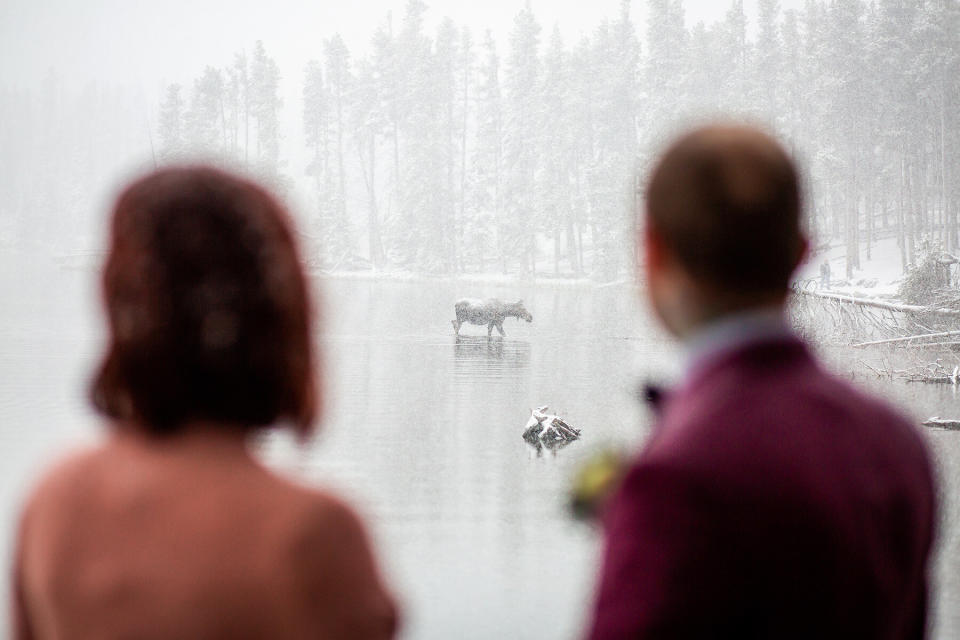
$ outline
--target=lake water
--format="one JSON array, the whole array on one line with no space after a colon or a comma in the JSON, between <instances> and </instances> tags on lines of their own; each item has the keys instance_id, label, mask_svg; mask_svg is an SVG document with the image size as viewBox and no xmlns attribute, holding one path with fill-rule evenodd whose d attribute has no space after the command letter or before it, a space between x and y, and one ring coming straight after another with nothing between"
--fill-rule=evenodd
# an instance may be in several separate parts
<instances>
[{"instance_id":1,"label":"lake water","mask_svg":"<svg viewBox=\"0 0 960 640\"><path fill-rule=\"evenodd\" d=\"M307 482L334 488L353 502L368 522L384 570L404 609L404 638L574 638L582 631L592 598L599 547L598 531L569 517L566 497L571 475L590 453L611 445L635 450L649 430L650 415L634 400L637 383L646 378L668 379L677 373L677 349L649 322L630 288L501 286L447 282L394 283L331 279L317 284L322 293L321 347L325 355L327 413L319 436L302 448L282 434L260 440L258 450L270 464ZM8 304L0 309L0 445L4 452L0 491L0 543L8 550L19 505L38 471L71 445L98 437L100 426L83 399L85 381L101 347L103 332L96 304L95 274L40 265L22 259L4 261L0 290ZM942 522L935 580L935 638L960 637L960 550L957 495L960 488L960 433L926 430L944 482ZM484 327L466 326L457 340L450 325L453 300L465 296L522 299L534 317L533 324L507 319L504 338L487 339ZM862 380L898 402L915 417L960 416L960 402L951 388ZM583 439L553 454L538 454L519 437L532 407L545 404L583 431Z\"/></svg>"}]
</instances>

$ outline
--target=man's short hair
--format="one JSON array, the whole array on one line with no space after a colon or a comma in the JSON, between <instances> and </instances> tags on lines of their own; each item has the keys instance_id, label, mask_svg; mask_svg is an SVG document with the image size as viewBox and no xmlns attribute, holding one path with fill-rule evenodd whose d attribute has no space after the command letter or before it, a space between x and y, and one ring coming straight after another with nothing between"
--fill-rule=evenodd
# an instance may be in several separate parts
<instances>
[{"instance_id":1,"label":"man's short hair","mask_svg":"<svg viewBox=\"0 0 960 640\"><path fill-rule=\"evenodd\" d=\"M803 242L800 220L801 203L797 172L787 153L773 138L753 128L742 126L710 126L691 131L672 144L655 167L646 190L647 222L690 274L696 279L717 289L749 294L785 290L796 265Z\"/></svg>"},{"instance_id":2,"label":"man's short hair","mask_svg":"<svg viewBox=\"0 0 960 640\"><path fill-rule=\"evenodd\" d=\"M260 186L242 178L208 167L162 169L134 182L121 193L113 212L109 253L103 272L103 292L110 330L110 344L90 390L94 406L106 415L155 433L172 433L192 421L205 421L249 429L289 418L304 432L310 429L315 409L314 363L308 290L287 216L280 204Z\"/></svg>"}]
</instances>

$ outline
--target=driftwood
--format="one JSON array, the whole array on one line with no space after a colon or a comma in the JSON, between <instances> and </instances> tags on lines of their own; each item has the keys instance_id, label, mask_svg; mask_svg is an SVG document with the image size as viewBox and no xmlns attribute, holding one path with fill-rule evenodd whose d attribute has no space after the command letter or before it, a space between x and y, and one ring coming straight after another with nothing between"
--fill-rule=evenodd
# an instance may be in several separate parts
<instances>
[{"instance_id":1,"label":"driftwood","mask_svg":"<svg viewBox=\"0 0 960 640\"><path fill-rule=\"evenodd\" d=\"M547 414L548 406L544 406L531 410L531 416L526 425L522 436L525 441L536 446L540 445L550 448L558 446L562 446L580 438L581 431L574 428L564 421L557 415Z\"/></svg>"}]
</instances>

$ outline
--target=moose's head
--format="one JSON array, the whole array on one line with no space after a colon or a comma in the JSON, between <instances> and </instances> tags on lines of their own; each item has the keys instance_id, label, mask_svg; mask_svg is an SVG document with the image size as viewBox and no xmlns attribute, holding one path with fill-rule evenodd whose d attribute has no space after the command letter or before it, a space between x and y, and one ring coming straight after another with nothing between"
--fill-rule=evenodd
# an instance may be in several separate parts
<instances>
[{"instance_id":1,"label":"moose's head","mask_svg":"<svg viewBox=\"0 0 960 640\"><path fill-rule=\"evenodd\" d=\"M519 300L515 303L509 304L508 314L523 320L528 322L532 322L532 316L525 308L522 300Z\"/></svg>"}]
</instances>

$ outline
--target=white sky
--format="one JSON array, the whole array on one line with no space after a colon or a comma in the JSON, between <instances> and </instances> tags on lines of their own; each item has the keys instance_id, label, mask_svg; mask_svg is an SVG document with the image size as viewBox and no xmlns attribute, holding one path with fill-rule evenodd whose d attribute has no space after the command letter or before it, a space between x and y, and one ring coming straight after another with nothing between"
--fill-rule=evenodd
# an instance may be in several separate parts
<instances>
[{"instance_id":1,"label":"white sky","mask_svg":"<svg viewBox=\"0 0 960 640\"><path fill-rule=\"evenodd\" d=\"M406 0L172 0L149 2L137 0L4 0L0 4L0 85L33 87L49 68L55 68L61 78L139 84L151 95L161 82L184 81L199 75L205 65L222 66L230 62L233 53L260 38L287 77L298 74L307 60L321 55L323 38L340 31L353 52L365 48L374 29L392 8L397 21L402 15ZM432 24L447 14L460 24L472 24L478 36L488 26L500 37L507 33L524 0L427 0ZM569 41L594 27L604 17L617 15L620 0L533 0L533 8L547 33L555 22ZM685 0L688 23L721 19L730 3L723 0ZM642 38L645 0L633 0L634 14ZM781 0L782 8L800 7L803 0ZM756 0L746 0L748 15L754 15Z\"/></svg>"}]
</instances>

